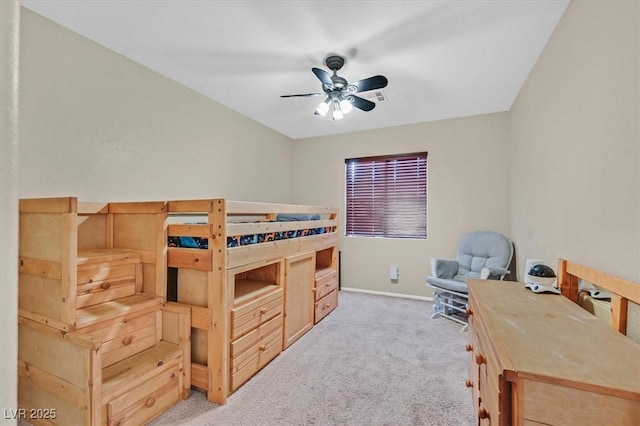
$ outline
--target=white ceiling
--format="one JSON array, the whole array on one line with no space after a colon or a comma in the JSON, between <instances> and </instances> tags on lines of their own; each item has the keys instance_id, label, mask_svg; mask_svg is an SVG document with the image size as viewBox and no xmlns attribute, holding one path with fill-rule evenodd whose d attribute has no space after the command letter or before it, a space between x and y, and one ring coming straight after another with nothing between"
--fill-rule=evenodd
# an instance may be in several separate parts
<instances>
[{"instance_id":1,"label":"white ceiling","mask_svg":"<svg viewBox=\"0 0 640 426\"><path fill-rule=\"evenodd\" d=\"M514 100L570 0L434 1L204 1L103 0L99 1L21 0L23 6L95 41L293 139L333 134L509 110ZM386 76L390 84L383 90L387 100L368 113L355 109L339 121L330 121L313 114L322 97L279 98L284 94L321 92L321 84L311 71L312 66L327 69L324 60L331 52L346 57L346 63L338 74L351 82L379 74Z\"/></svg>"}]
</instances>

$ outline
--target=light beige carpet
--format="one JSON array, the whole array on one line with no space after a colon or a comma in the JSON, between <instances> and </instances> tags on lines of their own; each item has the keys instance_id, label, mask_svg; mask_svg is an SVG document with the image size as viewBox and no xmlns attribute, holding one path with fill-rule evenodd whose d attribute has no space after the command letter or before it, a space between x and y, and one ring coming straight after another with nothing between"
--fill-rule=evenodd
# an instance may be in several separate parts
<instances>
[{"instance_id":1,"label":"light beige carpet","mask_svg":"<svg viewBox=\"0 0 640 426\"><path fill-rule=\"evenodd\" d=\"M221 425L225 426L282 425L300 426L305 425L475 425L470 392L464 385L468 368L467 353L464 349L467 337L460 325L443 318L431 320L432 303L428 302L341 291L339 297L339 307L230 396L226 405L221 406L208 402L203 392L193 391L190 399L181 402L153 421L152 425Z\"/></svg>"}]
</instances>

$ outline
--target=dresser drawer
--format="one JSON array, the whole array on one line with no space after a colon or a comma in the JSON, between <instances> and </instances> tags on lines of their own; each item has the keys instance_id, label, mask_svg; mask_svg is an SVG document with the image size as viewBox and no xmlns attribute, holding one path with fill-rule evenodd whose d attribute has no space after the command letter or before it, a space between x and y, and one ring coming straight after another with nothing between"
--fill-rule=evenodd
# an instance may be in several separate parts
<instances>
[{"instance_id":1,"label":"dresser drawer","mask_svg":"<svg viewBox=\"0 0 640 426\"><path fill-rule=\"evenodd\" d=\"M477 385L479 398L479 402L477 410L478 417L482 424L486 423L493 425L497 425L501 424L501 413L499 409L500 386L500 382L499 378L501 374L498 365L497 358L492 351L483 328L481 321L477 321L473 330L475 334L475 342L472 361L476 364L478 371Z\"/></svg>"},{"instance_id":2,"label":"dresser drawer","mask_svg":"<svg viewBox=\"0 0 640 426\"><path fill-rule=\"evenodd\" d=\"M596 425L636 426L640 417L640 401L622 398L602 392L581 390L555 384L542 382L534 380L524 379L522 383L524 396L523 407L523 416L525 420L551 425L584 424L583 419L589 419L589 424Z\"/></svg>"},{"instance_id":3,"label":"dresser drawer","mask_svg":"<svg viewBox=\"0 0 640 426\"><path fill-rule=\"evenodd\" d=\"M467 387L471 389L473 406L476 411L479 404L479 369L475 359L476 347L475 330L471 326L468 333L468 342L465 347L465 349L468 355L468 378L466 384Z\"/></svg>"},{"instance_id":4,"label":"dresser drawer","mask_svg":"<svg viewBox=\"0 0 640 426\"><path fill-rule=\"evenodd\" d=\"M234 391L279 354L282 350L282 326L276 328L261 339L252 341L254 343L241 353L232 358L231 363L231 381L230 385L231 391Z\"/></svg>"},{"instance_id":5,"label":"dresser drawer","mask_svg":"<svg viewBox=\"0 0 640 426\"><path fill-rule=\"evenodd\" d=\"M100 263L93 263L82 265L78 265L77 276L77 307L78 309L94 305L132 295L136 293L137 288L142 282L142 267L138 257L137 258L115 261Z\"/></svg>"},{"instance_id":6,"label":"dresser drawer","mask_svg":"<svg viewBox=\"0 0 640 426\"><path fill-rule=\"evenodd\" d=\"M485 383L480 384L485 387L483 387L480 392L480 403L479 408L480 410L484 409L487 414L485 419L490 420L490 424L495 425L503 424L501 421L501 412L500 414L498 399L500 395L498 391L491 383ZM483 412L479 411L479 417L483 416Z\"/></svg>"},{"instance_id":7,"label":"dresser drawer","mask_svg":"<svg viewBox=\"0 0 640 426\"><path fill-rule=\"evenodd\" d=\"M330 273L324 274L319 278L315 282L315 301L319 301L323 297L330 293L332 291L338 288L338 284L337 271L333 270Z\"/></svg>"},{"instance_id":8,"label":"dresser drawer","mask_svg":"<svg viewBox=\"0 0 640 426\"><path fill-rule=\"evenodd\" d=\"M282 332L283 324L283 316L280 314L275 317L262 324L243 336L237 339L231 343L231 348L230 355L232 359L236 359L242 354L249 349L254 349L258 346L274 332L279 330L280 334Z\"/></svg>"},{"instance_id":9,"label":"dresser drawer","mask_svg":"<svg viewBox=\"0 0 640 426\"><path fill-rule=\"evenodd\" d=\"M159 414L181 399L180 369L178 364L174 364L169 368L154 375L139 385L117 397L107 403L107 425L138 425L143 424Z\"/></svg>"},{"instance_id":10,"label":"dresser drawer","mask_svg":"<svg viewBox=\"0 0 640 426\"><path fill-rule=\"evenodd\" d=\"M499 425L501 420L500 418L501 414L499 410L499 402L498 404L499 393L493 382L488 378L487 365L483 364L479 366L478 395L478 404L476 409L476 413L481 424Z\"/></svg>"},{"instance_id":11,"label":"dresser drawer","mask_svg":"<svg viewBox=\"0 0 640 426\"><path fill-rule=\"evenodd\" d=\"M278 315L283 313L283 290L279 289L257 299L234 308L231 312L231 327L232 331L231 340L235 339L250 331L257 326Z\"/></svg>"},{"instance_id":12,"label":"dresser drawer","mask_svg":"<svg viewBox=\"0 0 640 426\"><path fill-rule=\"evenodd\" d=\"M134 318L126 317L121 318L115 321L111 321L103 325L99 324L86 328L80 329L79 332L83 334L87 334L102 341L101 353L102 359L102 366L106 367L153 346L157 342L158 338L156 334L156 312L150 312Z\"/></svg>"},{"instance_id":13,"label":"dresser drawer","mask_svg":"<svg viewBox=\"0 0 640 426\"><path fill-rule=\"evenodd\" d=\"M337 307L338 301L338 290L334 290L317 302L315 304L315 323L317 323L326 316L330 312Z\"/></svg>"}]
</instances>

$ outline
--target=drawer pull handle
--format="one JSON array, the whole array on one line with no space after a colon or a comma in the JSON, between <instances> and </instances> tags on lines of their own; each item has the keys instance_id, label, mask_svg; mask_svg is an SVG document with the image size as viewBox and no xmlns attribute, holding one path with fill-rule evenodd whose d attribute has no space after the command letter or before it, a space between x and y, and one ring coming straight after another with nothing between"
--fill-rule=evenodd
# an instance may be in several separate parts
<instances>
[{"instance_id":1,"label":"drawer pull handle","mask_svg":"<svg viewBox=\"0 0 640 426\"><path fill-rule=\"evenodd\" d=\"M467 316L469 316L473 315L473 311L469 306L468 308L467 306L466 311Z\"/></svg>"},{"instance_id":2,"label":"drawer pull handle","mask_svg":"<svg viewBox=\"0 0 640 426\"><path fill-rule=\"evenodd\" d=\"M111 283L107 282L103 282L100 286L102 289L107 290L111 287Z\"/></svg>"},{"instance_id":3,"label":"drawer pull handle","mask_svg":"<svg viewBox=\"0 0 640 426\"><path fill-rule=\"evenodd\" d=\"M328 287L332 284L330 283L326 283L325 286Z\"/></svg>"},{"instance_id":4,"label":"drawer pull handle","mask_svg":"<svg viewBox=\"0 0 640 426\"><path fill-rule=\"evenodd\" d=\"M260 310L260 314L265 314L267 313L267 309L265 308L261 308Z\"/></svg>"},{"instance_id":5,"label":"drawer pull handle","mask_svg":"<svg viewBox=\"0 0 640 426\"><path fill-rule=\"evenodd\" d=\"M473 351L473 347L470 343L466 345L465 348L467 352L469 352Z\"/></svg>"},{"instance_id":6,"label":"drawer pull handle","mask_svg":"<svg viewBox=\"0 0 640 426\"><path fill-rule=\"evenodd\" d=\"M259 351L264 352L266 349L266 345L263 345L259 346Z\"/></svg>"},{"instance_id":7,"label":"drawer pull handle","mask_svg":"<svg viewBox=\"0 0 640 426\"><path fill-rule=\"evenodd\" d=\"M477 355L476 353L476 363L479 365L486 363L486 359L482 354L478 353Z\"/></svg>"},{"instance_id":8,"label":"drawer pull handle","mask_svg":"<svg viewBox=\"0 0 640 426\"><path fill-rule=\"evenodd\" d=\"M127 346L127 345L131 344L132 340L132 337L130 336L126 336L122 341L123 345Z\"/></svg>"},{"instance_id":9,"label":"drawer pull handle","mask_svg":"<svg viewBox=\"0 0 640 426\"><path fill-rule=\"evenodd\" d=\"M479 419L488 419L490 418L490 414L489 413L484 407L480 407L478 411L478 415Z\"/></svg>"},{"instance_id":10,"label":"drawer pull handle","mask_svg":"<svg viewBox=\"0 0 640 426\"><path fill-rule=\"evenodd\" d=\"M473 386L473 381L469 379L467 379L466 378L465 385L468 388L472 388Z\"/></svg>"},{"instance_id":11,"label":"drawer pull handle","mask_svg":"<svg viewBox=\"0 0 640 426\"><path fill-rule=\"evenodd\" d=\"M146 407L152 407L155 403L156 401L154 397L151 397L147 399L145 403Z\"/></svg>"},{"instance_id":12,"label":"drawer pull handle","mask_svg":"<svg viewBox=\"0 0 640 426\"><path fill-rule=\"evenodd\" d=\"M325 306L325 308L330 308L331 306L331 304L327 303Z\"/></svg>"}]
</instances>

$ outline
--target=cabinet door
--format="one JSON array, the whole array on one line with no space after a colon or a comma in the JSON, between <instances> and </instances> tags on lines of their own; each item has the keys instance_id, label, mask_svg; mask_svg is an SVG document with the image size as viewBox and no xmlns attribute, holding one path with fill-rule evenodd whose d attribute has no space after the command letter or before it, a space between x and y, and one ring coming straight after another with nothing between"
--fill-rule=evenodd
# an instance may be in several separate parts
<instances>
[{"instance_id":1,"label":"cabinet door","mask_svg":"<svg viewBox=\"0 0 640 426\"><path fill-rule=\"evenodd\" d=\"M294 256L289 257L285 259L284 302L284 330L283 349L289 346L310 329L312 328L314 317L314 297L313 290L315 275L315 251Z\"/></svg>"}]
</instances>

